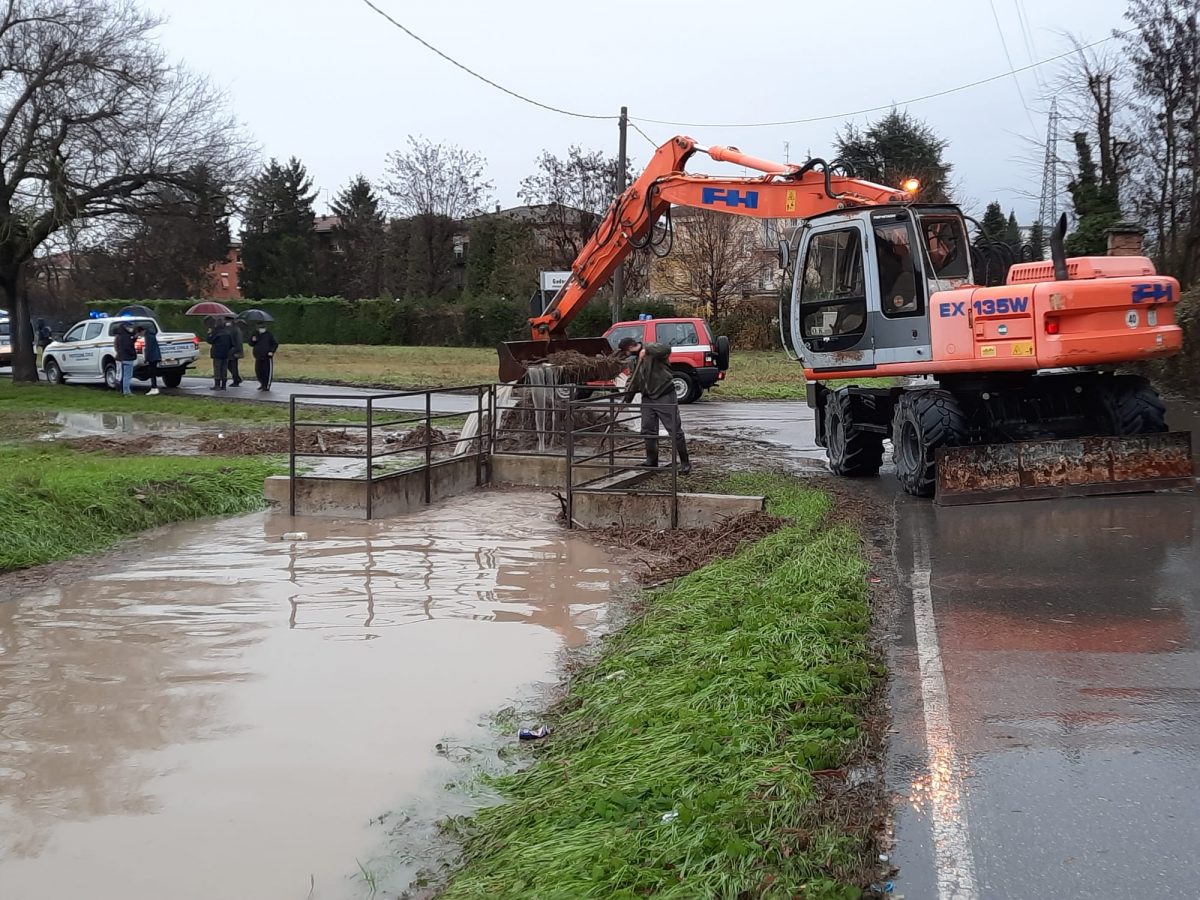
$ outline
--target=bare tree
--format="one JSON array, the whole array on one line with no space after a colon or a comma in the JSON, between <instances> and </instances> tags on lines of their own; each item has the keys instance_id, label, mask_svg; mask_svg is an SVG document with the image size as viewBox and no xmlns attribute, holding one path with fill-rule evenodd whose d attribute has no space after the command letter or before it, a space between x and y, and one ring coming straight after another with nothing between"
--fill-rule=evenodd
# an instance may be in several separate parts
<instances>
[{"instance_id":1,"label":"bare tree","mask_svg":"<svg viewBox=\"0 0 1200 900\"><path fill-rule=\"evenodd\" d=\"M672 293L697 299L705 304L710 319L718 323L727 313L729 306L756 288L764 263L756 251L754 239L757 223L733 215L698 209L676 212L673 221L675 235L673 247L661 266L663 278Z\"/></svg>"},{"instance_id":2,"label":"bare tree","mask_svg":"<svg viewBox=\"0 0 1200 900\"><path fill-rule=\"evenodd\" d=\"M20 288L23 270L40 246L59 233L105 218L141 216L160 207L164 186L192 192L193 173L202 168L218 181L232 182L252 155L252 148L228 110L223 96L202 79L168 63L151 34L162 22L126 0L5 0L0 6L0 290L11 312L15 331L13 380L37 380L28 299Z\"/></svg>"},{"instance_id":3,"label":"bare tree","mask_svg":"<svg viewBox=\"0 0 1200 900\"><path fill-rule=\"evenodd\" d=\"M400 215L411 217L424 216L458 220L481 211L490 198L494 185L485 178L486 160L478 154L453 145L437 144L425 138L409 135L407 151L394 151L388 155L385 189L392 196L396 210Z\"/></svg>"},{"instance_id":4,"label":"bare tree","mask_svg":"<svg viewBox=\"0 0 1200 900\"><path fill-rule=\"evenodd\" d=\"M564 159L544 150L537 162L537 171L522 180L518 195L525 203L544 207L543 218L549 225L548 237L552 256L545 264L554 268L568 269L617 196L618 160L599 151L587 151L578 146L570 146ZM645 289L648 278L645 254L632 254L622 265L626 293L633 297ZM632 182L632 171L626 166L626 183Z\"/></svg>"},{"instance_id":5,"label":"bare tree","mask_svg":"<svg viewBox=\"0 0 1200 900\"><path fill-rule=\"evenodd\" d=\"M1195 137L1200 133L1200 28L1197 23L1200 3L1169 0L1132 0L1125 16L1133 27L1124 36L1134 90L1138 96L1139 153L1129 191L1133 208L1148 226L1160 270L1175 274L1186 287L1196 278L1200 233L1200 150Z\"/></svg>"}]
</instances>

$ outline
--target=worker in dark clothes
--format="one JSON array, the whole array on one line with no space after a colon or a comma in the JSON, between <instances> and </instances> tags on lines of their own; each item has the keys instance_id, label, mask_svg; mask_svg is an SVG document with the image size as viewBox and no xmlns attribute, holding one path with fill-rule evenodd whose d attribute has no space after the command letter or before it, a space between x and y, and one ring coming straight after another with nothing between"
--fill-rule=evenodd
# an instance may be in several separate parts
<instances>
[{"instance_id":1,"label":"worker in dark clothes","mask_svg":"<svg viewBox=\"0 0 1200 900\"><path fill-rule=\"evenodd\" d=\"M211 390L226 390L228 377L228 362L233 350L234 342L232 318L226 318L209 331L206 340L210 345L210 356L213 362L214 384Z\"/></svg>"},{"instance_id":2,"label":"worker in dark clothes","mask_svg":"<svg viewBox=\"0 0 1200 900\"><path fill-rule=\"evenodd\" d=\"M240 386L243 380L239 371L239 361L244 355L244 338L241 323L235 322L230 326L233 339L233 347L228 364L228 371L234 388Z\"/></svg>"},{"instance_id":3,"label":"worker in dark clothes","mask_svg":"<svg viewBox=\"0 0 1200 900\"><path fill-rule=\"evenodd\" d=\"M159 394L157 379L159 365L162 358L161 350L157 338L156 332L143 325L139 325L136 330L137 336L143 341L142 356L148 371L148 375L151 387L147 395L152 396Z\"/></svg>"},{"instance_id":4,"label":"worker in dark clothes","mask_svg":"<svg viewBox=\"0 0 1200 900\"><path fill-rule=\"evenodd\" d=\"M255 332L250 335L249 341L255 361L255 373L260 385L258 391L269 391L273 380L273 357L279 345L275 337L267 328L265 324L259 323L256 328Z\"/></svg>"},{"instance_id":5,"label":"worker in dark clothes","mask_svg":"<svg viewBox=\"0 0 1200 900\"><path fill-rule=\"evenodd\" d=\"M138 354L135 346L134 325L128 321L124 321L116 330L114 336L114 343L116 358L120 365L120 382L122 394L127 397L132 395L131 383L133 372Z\"/></svg>"},{"instance_id":6,"label":"worker in dark clothes","mask_svg":"<svg viewBox=\"0 0 1200 900\"><path fill-rule=\"evenodd\" d=\"M673 381L673 373L669 366L670 346L663 344L652 343L643 345L635 368L626 390L625 400L630 403L636 394L642 394L641 417L641 432L645 441L646 457L641 466L654 469L659 464L658 443L658 428L660 423L674 439L680 474L689 474L691 469Z\"/></svg>"}]
</instances>

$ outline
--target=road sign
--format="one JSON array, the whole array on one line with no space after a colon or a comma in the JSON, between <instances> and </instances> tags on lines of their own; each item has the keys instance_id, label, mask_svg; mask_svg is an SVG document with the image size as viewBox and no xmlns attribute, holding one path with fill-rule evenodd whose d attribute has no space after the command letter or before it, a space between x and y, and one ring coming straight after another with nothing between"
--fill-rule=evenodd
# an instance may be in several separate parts
<instances>
[{"instance_id":1,"label":"road sign","mask_svg":"<svg viewBox=\"0 0 1200 900\"><path fill-rule=\"evenodd\" d=\"M569 271L543 271L539 273L540 277L540 286L542 291L556 292L564 286L572 273Z\"/></svg>"}]
</instances>

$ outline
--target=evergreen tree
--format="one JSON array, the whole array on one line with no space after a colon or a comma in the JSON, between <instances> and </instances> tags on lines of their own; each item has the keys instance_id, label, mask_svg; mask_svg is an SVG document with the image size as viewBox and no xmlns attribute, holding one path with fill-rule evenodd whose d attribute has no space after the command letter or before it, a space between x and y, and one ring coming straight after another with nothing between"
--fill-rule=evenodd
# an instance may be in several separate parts
<instances>
[{"instance_id":1,"label":"evergreen tree","mask_svg":"<svg viewBox=\"0 0 1200 900\"><path fill-rule=\"evenodd\" d=\"M332 210L339 222L334 232L335 248L323 253L319 261L323 276L323 292L338 295L348 299L374 298L380 296L383 286L385 246L385 219L380 207L380 202L370 182L360 174L350 181L333 199Z\"/></svg>"},{"instance_id":2,"label":"evergreen tree","mask_svg":"<svg viewBox=\"0 0 1200 900\"><path fill-rule=\"evenodd\" d=\"M251 182L242 232L243 242L241 284L244 295L252 299L312 295L316 285L315 246L312 181L301 162L293 156L285 166L272 159Z\"/></svg>"},{"instance_id":3,"label":"evergreen tree","mask_svg":"<svg viewBox=\"0 0 1200 900\"><path fill-rule=\"evenodd\" d=\"M1020 228L1014 211L1010 211L1006 226L1004 240L1013 251L1018 259L1022 243Z\"/></svg>"},{"instance_id":4,"label":"evergreen tree","mask_svg":"<svg viewBox=\"0 0 1200 900\"><path fill-rule=\"evenodd\" d=\"M885 116L862 130L850 123L835 139L839 159L849 164L858 176L882 184L899 186L906 178L915 177L922 183L919 198L926 202L946 202L949 198L949 174L952 166L942 158L949 143L937 135L932 128L920 120L894 109Z\"/></svg>"},{"instance_id":5,"label":"evergreen tree","mask_svg":"<svg viewBox=\"0 0 1200 900\"><path fill-rule=\"evenodd\" d=\"M1115 181L1104 183L1099 178L1086 133L1078 132L1074 136L1078 165L1078 175L1068 185L1077 219L1075 229L1066 239L1066 253L1071 256L1102 255L1107 252L1107 241L1106 230L1121 219L1118 189Z\"/></svg>"},{"instance_id":6,"label":"evergreen tree","mask_svg":"<svg viewBox=\"0 0 1200 900\"><path fill-rule=\"evenodd\" d=\"M1008 224L1008 219L1004 216L1000 202L992 201L987 207L980 223L981 232L980 240L986 242L1001 242L1005 241Z\"/></svg>"},{"instance_id":7,"label":"evergreen tree","mask_svg":"<svg viewBox=\"0 0 1200 900\"><path fill-rule=\"evenodd\" d=\"M1030 243L1032 250L1034 260L1041 260L1045 259L1046 249L1046 240L1042 223L1039 221L1033 224L1031 228Z\"/></svg>"}]
</instances>

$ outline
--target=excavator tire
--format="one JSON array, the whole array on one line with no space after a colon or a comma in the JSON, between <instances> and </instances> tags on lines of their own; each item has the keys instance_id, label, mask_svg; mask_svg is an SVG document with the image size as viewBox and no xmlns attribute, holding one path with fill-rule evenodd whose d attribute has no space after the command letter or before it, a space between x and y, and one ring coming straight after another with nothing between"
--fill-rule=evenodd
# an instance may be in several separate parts
<instances>
[{"instance_id":1,"label":"excavator tire","mask_svg":"<svg viewBox=\"0 0 1200 900\"><path fill-rule=\"evenodd\" d=\"M882 464L883 452L883 435L861 431L853 427L852 401L848 391L830 391L825 407L825 431L830 469L835 474L849 477L876 476Z\"/></svg>"},{"instance_id":2,"label":"excavator tire","mask_svg":"<svg viewBox=\"0 0 1200 900\"><path fill-rule=\"evenodd\" d=\"M897 476L906 492L919 497L932 497L936 488L936 452L943 447L954 447L965 443L967 434L967 421L955 397L947 391L935 389L925 389L902 393L896 405L893 423L893 443Z\"/></svg>"},{"instance_id":3,"label":"excavator tire","mask_svg":"<svg viewBox=\"0 0 1200 900\"><path fill-rule=\"evenodd\" d=\"M1119 375L1107 379L1100 385L1098 397L1103 419L1113 435L1129 435L1166 432L1165 407L1159 395L1146 379L1131 375Z\"/></svg>"}]
</instances>

